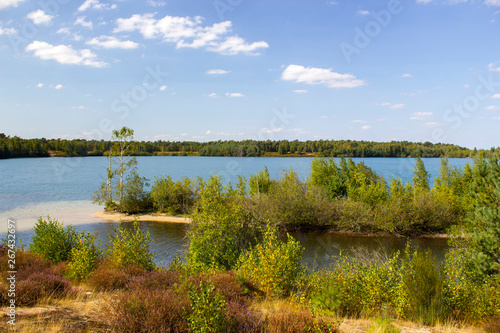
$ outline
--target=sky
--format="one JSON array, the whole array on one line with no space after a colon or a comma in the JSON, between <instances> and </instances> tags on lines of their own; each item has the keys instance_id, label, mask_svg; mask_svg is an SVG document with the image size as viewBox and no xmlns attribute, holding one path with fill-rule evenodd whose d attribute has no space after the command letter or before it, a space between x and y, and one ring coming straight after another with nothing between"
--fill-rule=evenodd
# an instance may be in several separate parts
<instances>
[{"instance_id":1,"label":"sky","mask_svg":"<svg viewBox=\"0 0 500 333\"><path fill-rule=\"evenodd\" d=\"M205 141L224 140L345 140L439 142L486 149L500 145L500 0L219 0L0 0L0 133L27 138L110 139L112 130L126 126L135 130L135 140Z\"/></svg>"}]
</instances>

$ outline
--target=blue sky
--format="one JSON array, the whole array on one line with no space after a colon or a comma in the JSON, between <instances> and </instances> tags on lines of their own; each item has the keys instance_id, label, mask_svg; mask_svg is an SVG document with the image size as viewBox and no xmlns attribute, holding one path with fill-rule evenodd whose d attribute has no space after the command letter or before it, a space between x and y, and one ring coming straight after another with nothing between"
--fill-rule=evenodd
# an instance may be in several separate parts
<instances>
[{"instance_id":1,"label":"blue sky","mask_svg":"<svg viewBox=\"0 0 500 333\"><path fill-rule=\"evenodd\" d=\"M122 0L0 0L0 132L25 137L109 139L112 129L128 126L134 129L137 140L193 140L197 141L257 139L289 140L344 139L383 141L397 140L443 142L469 147L488 148L500 145L500 0L457 0L357 1L295 0L283 1L261 0L146 0L142 1Z\"/></svg>"}]
</instances>

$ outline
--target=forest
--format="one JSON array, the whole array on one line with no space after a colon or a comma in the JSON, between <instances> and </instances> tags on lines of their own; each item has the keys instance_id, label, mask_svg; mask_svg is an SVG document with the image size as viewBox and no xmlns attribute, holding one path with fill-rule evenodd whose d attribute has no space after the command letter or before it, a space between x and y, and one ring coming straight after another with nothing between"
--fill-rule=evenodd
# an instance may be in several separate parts
<instances>
[{"instance_id":1,"label":"forest","mask_svg":"<svg viewBox=\"0 0 500 333\"><path fill-rule=\"evenodd\" d=\"M247 157L272 156L347 157L432 157L459 158L500 156L500 149L493 147L487 150L470 149L451 144L424 142L393 141L389 142L356 141L350 140L325 140L305 141L275 140L257 141L253 140L197 142L193 141L164 141L160 140L155 142L145 141L133 141L128 153L133 156L224 156ZM107 155L114 145L113 141L104 140L66 139L25 139L0 133L0 159L28 157L63 157L86 156L100 156Z\"/></svg>"}]
</instances>

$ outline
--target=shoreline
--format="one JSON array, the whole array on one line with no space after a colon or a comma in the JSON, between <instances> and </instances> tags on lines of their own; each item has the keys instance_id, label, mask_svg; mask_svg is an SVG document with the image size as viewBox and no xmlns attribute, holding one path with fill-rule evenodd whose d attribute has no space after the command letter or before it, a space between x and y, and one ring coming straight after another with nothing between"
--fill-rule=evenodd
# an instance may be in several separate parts
<instances>
[{"instance_id":1,"label":"shoreline","mask_svg":"<svg viewBox=\"0 0 500 333\"><path fill-rule=\"evenodd\" d=\"M114 212L103 211L99 211L92 214L92 216L112 222L133 222L136 217L138 221L157 222L176 223L180 223L189 224L191 221L191 219L187 217L181 217L163 214L142 214L130 215L122 213Z\"/></svg>"}]
</instances>

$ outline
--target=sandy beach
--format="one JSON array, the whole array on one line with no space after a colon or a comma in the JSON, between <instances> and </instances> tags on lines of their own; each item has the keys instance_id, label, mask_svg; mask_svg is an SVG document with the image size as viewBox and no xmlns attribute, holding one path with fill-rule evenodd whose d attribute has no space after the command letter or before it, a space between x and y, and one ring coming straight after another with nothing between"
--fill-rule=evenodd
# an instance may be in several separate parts
<instances>
[{"instance_id":1,"label":"sandy beach","mask_svg":"<svg viewBox=\"0 0 500 333\"><path fill-rule=\"evenodd\" d=\"M100 212L93 213L92 216L112 222L117 222L121 221L126 222L132 222L136 218L140 221L160 222L179 223L190 223L192 219L185 217L180 217L163 214L145 214L129 215L115 212L99 211Z\"/></svg>"}]
</instances>

